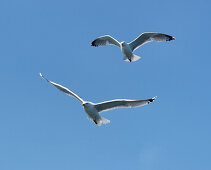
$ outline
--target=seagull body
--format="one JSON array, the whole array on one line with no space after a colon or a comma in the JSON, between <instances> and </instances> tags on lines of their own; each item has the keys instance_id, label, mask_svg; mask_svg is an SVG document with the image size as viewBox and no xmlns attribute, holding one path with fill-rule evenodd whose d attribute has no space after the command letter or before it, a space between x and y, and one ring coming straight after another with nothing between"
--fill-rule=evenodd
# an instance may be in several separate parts
<instances>
[{"instance_id":1,"label":"seagull body","mask_svg":"<svg viewBox=\"0 0 211 170\"><path fill-rule=\"evenodd\" d=\"M123 60L130 61L131 62L134 55L133 52L130 47L128 43L127 45L127 43L123 41L123 42L120 43L120 47L122 52L124 55ZM141 57L137 58L137 61L139 58ZM133 61L135 61L134 59Z\"/></svg>"},{"instance_id":2,"label":"seagull body","mask_svg":"<svg viewBox=\"0 0 211 170\"><path fill-rule=\"evenodd\" d=\"M119 99L107 101L101 103L97 103L97 104L91 102L85 101L80 97L76 94L67 88L63 86L48 80L40 73L40 76L49 83L56 87L56 88L70 96L72 96L79 100L81 102L84 109L88 116L88 119L92 121L97 125L100 126L101 124L105 124L110 123L110 120L107 119L99 115L101 114L98 113L105 111L107 111L113 109L124 107L136 107L146 105L152 102L156 99L156 97L150 98L152 99L142 100L137 100Z\"/></svg>"},{"instance_id":3,"label":"seagull body","mask_svg":"<svg viewBox=\"0 0 211 170\"><path fill-rule=\"evenodd\" d=\"M84 109L84 110L87 114L88 115L88 119L94 122L95 124L100 125L103 123L106 124L110 122L110 121L100 116L95 106L94 107L94 103L88 102L84 102L82 105Z\"/></svg>"},{"instance_id":4,"label":"seagull body","mask_svg":"<svg viewBox=\"0 0 211 170\"><path fill-rule=\"evenodd\" d=\"M91 43L91 46L96 46L94 47L100 46L104 46L108 44L115 45L121 48L122 53L124 54L123 59L125 61L130 61L130 62L139 60L141 58L133 53L136 49L146 43L153 41L170 41L175 39L175 38L169 35L164 34L160 33L150 32L145 32L147 33L143 33L130 43L123 42L119 42L115 39L109 35L107 35L99 37Z\"/></svg>"}]
</instances>

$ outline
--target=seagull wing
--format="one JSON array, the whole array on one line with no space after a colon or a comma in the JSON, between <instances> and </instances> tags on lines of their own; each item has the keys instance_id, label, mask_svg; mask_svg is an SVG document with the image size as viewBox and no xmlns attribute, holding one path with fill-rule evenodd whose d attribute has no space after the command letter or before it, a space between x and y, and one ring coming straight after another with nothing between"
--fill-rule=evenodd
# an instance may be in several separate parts
<instances>
[{"instance_id":1,"label":"seagull wing","mask_svg":"<svg viewBox=\"0 0 211 170\"><path fill-rule=\"evenodd\" d=\"M120 43L115 39L112 37L108 35L104 35L106 36L102 36L98 38L91 43L91 46L104 46L108 44L115 45L119 47L120 47Z\"/></svg>"},{"instance_id":2,"label":"seagull wing","mask_svg":"<svg viewBox=\"0 0 211 170\"><path fill-rule=\"evenodd\" d=\"M175 39L175 38L169 35L164 34L160 33L148 32L150 33L143 33L134 40L133 41L129 43L129 47L130 46L132 51L136 50L138 47L146 43L153 41L170 41Z\"/></svg>"},{"instance_id":3,"label":"seagull wing","mask_svg":"<svg viewBox=\"0 0 211 170\"><path fill-rule=\"evenodd\" d=\"M152 102L157 98L155 97L153 97L153 98L145 100L133 100L123 99L119 99L115 100L107 101L100 103L95 104L95 106L98 112L101 112L110 110L118 108L125 108L130 107L128 108L142 106L148 104Z\"/></svg>"},{"instance_id":4,"label":"seagull wing","mask_svg":"<svg viewBox=\"0 0 211 170\"><path fill-rule=\"evenodd\" d=\"M63 86L48 80L40 73L40 76L45 80L50 83L58 89L63 92L70 96L72 96L79 100L79 101L83 103L85 101L76 94L70 90L68 88L64 87Z\"/></svg>"}]
</instances>

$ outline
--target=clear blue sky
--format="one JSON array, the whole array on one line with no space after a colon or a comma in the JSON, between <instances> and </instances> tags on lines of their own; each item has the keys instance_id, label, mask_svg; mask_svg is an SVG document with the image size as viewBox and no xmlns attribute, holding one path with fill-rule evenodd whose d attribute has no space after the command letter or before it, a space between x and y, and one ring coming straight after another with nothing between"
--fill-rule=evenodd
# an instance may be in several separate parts
<instances>
[{"instance_id":1,"label":"clear blue sky","mask_svg":"<svg viewBox=\"0 0 211 170\"><path fill-rule=\"evenodd\" d=\"M203 0L199 1L183 0L172 1L166 0L154 1L150 0L144 1L139 0L121 1L108 0L104 1L94 0L85 1L51 0L0 0L0 58L1 99L0 116L0 170L7 170L116 170L141 170L211 170L211 123L210 94L211 81L210 32L211 2ZM103 116L111 120L110 124L99 127L89 121L79 102L73 98L62 93L39 77L40 72L49 79L66 86L88 101L97 102L118 98L143 99L159 96L154 103L143 107L131 109L120 109L102 113ZM168 34L176 37L176 41L145 44L134 53L143 57L140 61L129 63L122 61L122 53L116 46L110 46L94 48L89 45L94 39L101 35L110 34L118 40L129 42L143 32L159 32Z\"/></svg>"}]
</instances>

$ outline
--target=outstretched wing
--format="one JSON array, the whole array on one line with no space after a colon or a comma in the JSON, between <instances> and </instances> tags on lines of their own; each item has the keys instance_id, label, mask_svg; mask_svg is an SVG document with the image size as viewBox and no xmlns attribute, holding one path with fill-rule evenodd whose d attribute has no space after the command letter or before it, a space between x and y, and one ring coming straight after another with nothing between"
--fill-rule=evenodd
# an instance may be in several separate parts
<instances>
[{"instance_id":1,"label":"outstretched wing","mask_svg":"<svg viewBox=\"0 0 211 170\"><path fill-rule=\"evenodd\" d=\"M102 36L98 38L91 43L91 46L104 46L108 44L115 45L119 47L120 47L120 43L115 39L112 37L108 35L104 35L106 36Z\"/></svg>"},{"instance_id":2,"label":"outstretched wing","mask_svg":"<svg viewBox=\"0 0 211 170\"><path fill-rule=\"evenodd\" d=\"M107 101L101 103L95 104L95 106L98 112L101 112L110 110L118 108L136 107L141 106L148 104L152 102L157 98L155 97L153 97L153 98L145 100L135 100L119 99L115 100Z\"/></svg>"},{"instance_id":3,"label":"outstretched wing","mask_svg":"<svg viewBox=\"0 0 211 170\"><path fill-rule=\"evenodd\" d=\"M54 86L61 91L65 93L70 96L72 96L79 100L79 101L83 103L85 101L76 94L70 90L68 88L64 87L63 86L48 80L40 73L40 76L45 80Z\"/></svg>"},{"instance_id":4,"label":"outstretched wing","mask_svg":"<svg viewBox=\"0 0 211 170\"><path fill-rule=\"evenodd\" d=\"M150 33L143 33L134 40L133 41L129 43L129 45L132 51L136 50L137 48L146 43L153 41L170 41L175 39L175 38L169 35L164 34L160 33L148 32Z\"/></svg>"}]
</instances>

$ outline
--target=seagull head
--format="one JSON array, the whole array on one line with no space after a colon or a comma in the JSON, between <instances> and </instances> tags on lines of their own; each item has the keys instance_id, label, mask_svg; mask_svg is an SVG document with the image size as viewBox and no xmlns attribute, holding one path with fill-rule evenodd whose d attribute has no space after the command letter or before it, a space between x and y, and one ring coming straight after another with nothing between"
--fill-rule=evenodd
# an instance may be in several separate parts
<instances>
[{"instance_id":1,"label":"seagull head","mask_svg":"<svg viewBox=\"0 0 211 170\"><path fill-rule=\"evenodd\" d=\"M83 102L82 105L83 107L87 107L91 105L93 105L89 102Z\"/></svg>"},{"instance_id":2,"label":"seagull head","mask_svg":"<svg viewBox=\"0 0 211 170\"><path fill-rule=\"evenodd\" d=\"M126 44L125 40L124 42L123 40L120 44L123 46Z\"/></svg>"}]
</instances>

